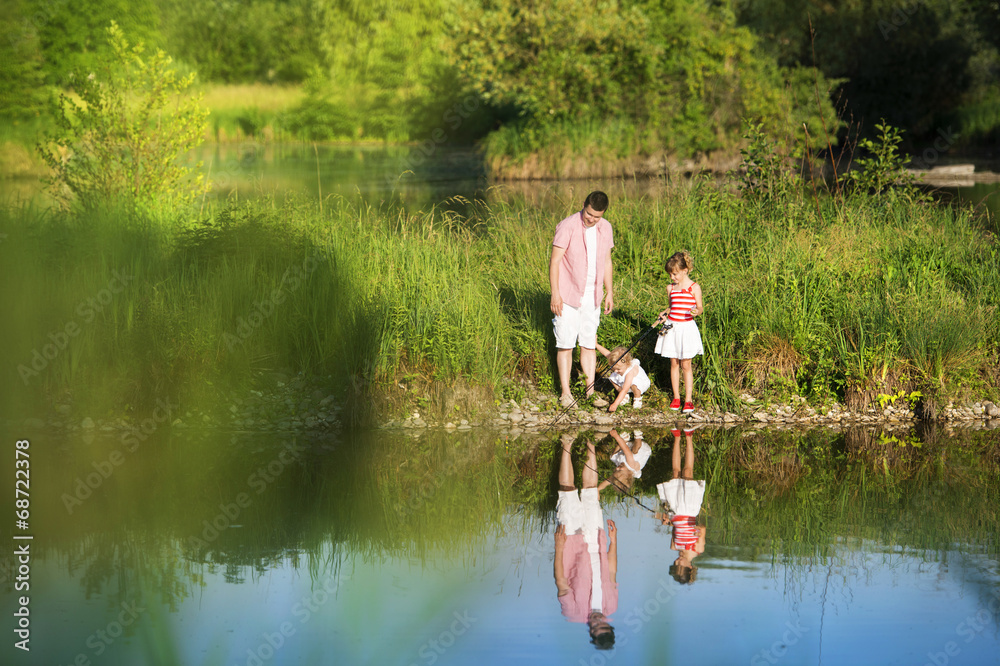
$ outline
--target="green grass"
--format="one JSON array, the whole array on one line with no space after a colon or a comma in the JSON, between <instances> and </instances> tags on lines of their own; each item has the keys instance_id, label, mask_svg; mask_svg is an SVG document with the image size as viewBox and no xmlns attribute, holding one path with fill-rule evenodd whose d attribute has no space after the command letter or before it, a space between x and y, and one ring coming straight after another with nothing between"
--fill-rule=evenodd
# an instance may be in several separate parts
<instances>
[{"instance_id":1,"label":"green grass","mask_svg":"<svg viewBox=\"0 0 1000 666\"><path fill-rule=\"evenodd\" d=\"M487 397L513 377L527 377L547 391L554 383L547 269L552 229L575 205L571 201L543 209L517 197L470 207L468 217L436 211L415 214L349 202L262 199L198 213L199 207L157 220L114 210L85 214L17 208L0 212L4 312L18 325L5 328L2 360L9 384L20 389L4 397L3 412L36 411L65 399L88 404L93 414L141 411L166 394L197 402L223 391L245 391L262 372L301 372L349 396L365 415L433 401L434 387L463 382ZM615 224L615 312L603 322L599 339L606 347L632 343L666 305L665 258L678 249L691 250L696 262L693 276L704 288L706 312L698 321L708 354L696 361L695 389L700 402L728 406L741 390L778 398L797 392L819 402L837 398L856 408L875 404L878 395L917 390L938 403L968 396L997 398L995 377L1000 339L998 242L983 223L966 212L892 196L786 201L779 209L759 206L709 182L672 186L660 197L613 197L608 217ZM669 386L666 365L653 360L651 335L636 350L661 391ZM123 289L112 291L118 274L131 276Z\"/></svg>"},{"instance_id":2,"label":"green grass","mask_svg":"<svg viewBox=\"0 0 1000 666\"><path fill-rule=\"evenodd\" d=\"M211 110L208 123L210 135L204 138L215 142L237 141L243 138L284 138L280 120L282 115L300 103L304 97L304 91L301 86L283 86L258 84L212 84L204 86L199 92L203 95L202 107Z\"/></svg>"}]
</instances>

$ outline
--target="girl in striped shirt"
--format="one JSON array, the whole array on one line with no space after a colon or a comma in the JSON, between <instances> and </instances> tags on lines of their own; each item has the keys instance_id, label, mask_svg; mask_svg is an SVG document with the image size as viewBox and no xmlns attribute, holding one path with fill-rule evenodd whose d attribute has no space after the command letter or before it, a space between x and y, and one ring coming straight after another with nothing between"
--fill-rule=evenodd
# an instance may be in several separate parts
<instances>
[{"instance_id":1,"label":"girl in striped shirt","mask_svg":"<svg viewBox=\"0 0 1000 666\"><path fill-rule=\"evenodd\" d=\"M678 583L685 584L692 583L696 579L697 569L693 564L694 558L705 551L706 526L698 525L697 519L702 507L705 491L705 480L694 480L694 451L692 435L694 428L684 429L686 441L683 470L681 466L681 453L680 448L681 430L673 429L674 440L672 456L673 478L669 481L658 484L657 488L665 513L658 514L664 526L669 523L672 528L671 549L678 551L678 556L669 570L671 575Z\"/></svg>"},{"instance_id":2,"label":"girl in striped shirt","mask_svg":"<svg viewBox=\"0 0 1000 666\"><path fill-rule=\"evenodd\" d=\"M681 410L679 387L681 371L683 370L685 389L684 413L694 412L692 394L693 382L692 358L704 352L699 329L693 318L704 312L701 287L690 279L689 274L693 269L693 258L686 250L672 255L666 262L666 269L673 282L668 290L669 307L660 313L657 324L669 320L673 326L658 337L654 350L657 354L671 359L671 382L673 393L672 410Z\"/></svg>"}]
</instances>

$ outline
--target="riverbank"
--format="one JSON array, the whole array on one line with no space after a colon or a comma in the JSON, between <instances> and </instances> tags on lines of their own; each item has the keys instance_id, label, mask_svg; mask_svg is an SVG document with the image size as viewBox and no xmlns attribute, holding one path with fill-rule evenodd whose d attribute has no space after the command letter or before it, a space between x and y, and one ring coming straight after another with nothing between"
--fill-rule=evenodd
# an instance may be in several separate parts
<instances>
[{"instance_id":1,"label":"riverbank","mask_svg":"<svg viewBox=\"0 0 1000 666\"><path fill-rule=\"evenodd\" d=\"M338 199L319 202L291 197L207 206L150 217L126 211L42 212L27 207L2 211L1 306L15 324L0 350L6 385L0 419L44 418L65 405L75 421L144 421L163 400L212 423L230 423L233 401L275 388L261 378L280 371L289 380L302 374L312 386L304 399L293 399L297 412L324 421L318 403L341 405L333 424L366 427L407 421L416 411L427 424L494 424L499 404L517 402L522 422L535 413L521 402L535 392L550 397L556 385L546 273L552 228L575 204L558 201L546 209L516 198L486 204L469 202L465 212L413 212ZM615 312L601 320L600 343L633 344L661 309L668 281L663 258L681 247L697 258L694 276L705 290L705 316L699 322L706 354L695 365L695 400L707 422L776 420L774 411L747 408L740 396L749 395L763 405L794 405L788 418L827 417L823 406L841 405L837 419L860 420L893 409L920 404L921 418L947 418L949 406L1000 401L1000 251L993 222L963 208L940 207L903 192L820 199L790 191L780 198L756 199L699 179L667 187L660 198L613 197L608 215L615 227ZM664 410L670 368L654 361L649 335L636 346L655 388L646 408ZM294 416L251 415L232 427L254 429L273 420L295 428ZM541 414L552 414L544 398L530 398Z\"/></svg>"},{"instance_id":2,"label":"riverbank","mask_svg":"<svg viewBox=\"0 0 1000 666\"><path fill-rule=\"evenodd\" d=\"M709 406L684 414L666 409L666 395L646 395L646 406L636 411L626 404L612 414L581 399L569 408L560 408L556 397L522 381L520 400L508 399L470 409L465 394L472 389L461 382L438 388L436 400L408 408L413 410L371 425L382 430L419 432L426 430L462 431L481 429L500 431L514 437L523 433L530 436L569 429L624 430L646 428L691 430L706 427L758 429L791 429L876 427L885 431L908 431L920 425L968 429L1000 429L1000 406L987 399L949 402L932 418L926 416L924 404L895 400L853 411L837 401L811 405L803 396L791 396L785 401L764 400L744 393L730 410ZM205 406L167 397L144 417L123 414L108 418L93 417L66 400L54 406L46 416L6 420L6 428L91 433L112 433L145 439L158 430L219 430L233 432L298 432L315 434L341 432L360 421L349 414L352 405L343 391L330 392L328 379L272 372L255 374L254 388L240 394L219 394Z\"/></svg>"}]
</instances>

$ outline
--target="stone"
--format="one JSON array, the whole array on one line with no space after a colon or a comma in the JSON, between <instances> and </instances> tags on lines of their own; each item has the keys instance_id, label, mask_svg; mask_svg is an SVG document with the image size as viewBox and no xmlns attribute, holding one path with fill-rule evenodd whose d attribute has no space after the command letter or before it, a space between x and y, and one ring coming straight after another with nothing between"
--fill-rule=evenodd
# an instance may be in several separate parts
<instances>
[{"instance_id":1,"label":"stone","mask_svg":"<svg viewBox=\"0 0 1000 666\"><path fill-rule=\"evenodd\" d=\"M92 418L86 416L81 423L81 427L85 429L91 429L95 428L95 424Z\"/></svg>"}]
</instances>

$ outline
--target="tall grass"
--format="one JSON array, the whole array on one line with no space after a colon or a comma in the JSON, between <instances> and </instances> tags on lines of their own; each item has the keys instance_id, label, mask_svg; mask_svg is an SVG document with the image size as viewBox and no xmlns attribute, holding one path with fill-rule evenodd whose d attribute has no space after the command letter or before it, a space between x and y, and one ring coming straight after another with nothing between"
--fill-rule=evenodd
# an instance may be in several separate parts
<instances>
[{"instance_id":1,"label":"tall grass","mask_svg":"<svg viewBox=\"0 0 1000 666\"><path fill-rule=\"evenodd\" d=\"M88 215L9 208L0 213L7 237L0 245L4 289L0 303L13 325L6 327L1 363L17 392L4 397L4 411L68 400L100 413L141 409L164 395L202 396L225 390L242 391L267 371L300 372L350 395L361 405L427 401L430 384L464 383L494 391L515 373L550 388L554 375L547 265L555 223L580 205L576 200L539 208L518 194L505 200L469 206L467 217L448 212L413 213L332 198L323 203L268 199L230 204L198 220L197 210L169 219L153 219L113 210ZM887 196L764 207L712 182L669 186L661 196L614 197L608 215L615 227L615 311L604 319L598 338L607 347L634 342L667 304L664 259L683 248L695 255L694 277L704 288L706 312L698 321L708 353L695 363L699 401L730 405L741 390L777 397L795 393L818 400L839 399L861 408L904 387L941 401L966 395L997 397L995 377L1000 340L998 242L969 212ZM667 366L652 359L652 335L636 349L660 390L668 387ZM69 323L79 329L59 347ZM130 276L115 292L117 274Z\"/></svg>"},{"instance_id":2,"label":"tall grass","mask_svg":"<svg viewBox=\"0 0 1000 666\"><path fill-rule=\"evenodd\" d=\"M301 102L305 95L302 86L257 84L213 84L204 86L202 90L202 105L210 111L209 124L212 135L205 139L223 142L249 137L268 138L280 137L282 133L281 117Z\"/></svg>"}]
</instances>

